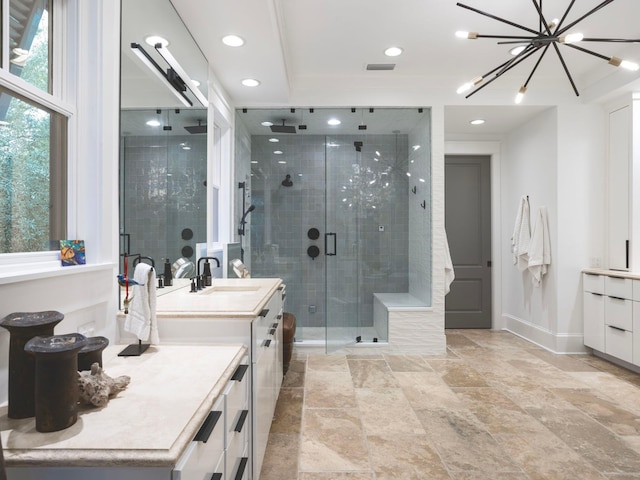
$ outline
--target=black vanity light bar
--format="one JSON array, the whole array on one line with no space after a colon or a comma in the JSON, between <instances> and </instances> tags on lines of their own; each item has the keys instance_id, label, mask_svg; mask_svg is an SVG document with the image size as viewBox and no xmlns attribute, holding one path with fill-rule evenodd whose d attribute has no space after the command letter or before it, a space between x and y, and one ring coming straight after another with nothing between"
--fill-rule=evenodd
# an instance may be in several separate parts
<instances>
[{"instance_id":1,"label":"black vanity light bar","mask_svg":"<svg viewBox=\"0 0 640 480\"><path fill-rule=\"evenodd\" d=\"M166 47L159 43L154 46L156 50L171 67L184 81L187 87L205 108L208 107L208 102L205 96L200 91L196 85L179 63Z\"/></svg>"},{"instance_id":2,"label":"black vanity light bar","mask_svg":"<svg viewBox=\"0 0 640 480\"><path fill-rule=\"evenodd\" d=\"M139 43L131 43L131 49L136 56L154 73L185 106L189 107L193 105L190 99L181 91L175 86L175 79L173 79L173 83L169 79L167 74L143 48ZM174 74L179 72L173 72Z\"/></svg>"}]
</instances>

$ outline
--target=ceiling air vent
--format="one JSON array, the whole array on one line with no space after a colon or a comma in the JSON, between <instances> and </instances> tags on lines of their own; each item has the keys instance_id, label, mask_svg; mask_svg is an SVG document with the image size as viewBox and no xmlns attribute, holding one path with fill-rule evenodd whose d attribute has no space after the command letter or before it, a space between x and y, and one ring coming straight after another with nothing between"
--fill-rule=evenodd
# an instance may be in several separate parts
<instances>
[{"instance_id":1,"label":"ceiling air vent","mask_svg":"<svg viewBox=\"0 0 640 480\"><path fill-rule=\"evenodd\" d=\"M395 64L367 64L366 70L378 71L387 71L394 70L395 66Z\"/></svg>"}]
</instances>

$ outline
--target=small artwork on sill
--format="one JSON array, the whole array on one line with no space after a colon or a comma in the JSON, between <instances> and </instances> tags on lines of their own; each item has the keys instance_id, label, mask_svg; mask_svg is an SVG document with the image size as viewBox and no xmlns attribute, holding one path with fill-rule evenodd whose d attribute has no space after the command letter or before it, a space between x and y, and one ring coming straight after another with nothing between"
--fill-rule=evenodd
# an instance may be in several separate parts
<instances>
[{"instance_id":1,"label":"small artwork on sill","mask_svg":"<svg viewBox=\"0 0 640 480\"><path fill-rule=\"evenodd\" d=\"M63 267L65 266L82 265L86 263L85 252L85 245L84 240L60 240L61 263Z\"/></svg>"}]
</instances>

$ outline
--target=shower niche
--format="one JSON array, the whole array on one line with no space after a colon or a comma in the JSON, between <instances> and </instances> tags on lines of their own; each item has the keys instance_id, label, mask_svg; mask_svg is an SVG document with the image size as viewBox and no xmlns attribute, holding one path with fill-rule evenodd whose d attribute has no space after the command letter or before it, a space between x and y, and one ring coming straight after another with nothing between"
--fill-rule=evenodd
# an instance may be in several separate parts
<instances>
[{"instance_id":1,"label":"shower niche","mask_svg":"<svg viewBox=\"0 0 640 480\"><path fill-rule=\"evenodd\" d=\"M384 344L389 341L389 327L374 321L374 293L410 293L424 304L431 305L431 243L430 110L417 108L315 109L249 109L236 112L237 130L247 135L242 140L244 155L236 162L236 177L250 178L251 202L256 207L247 230L251 242L244 256L250 258L252 277L281 277L287 285L286 309L297 318L296 341L300 344L323 344L330 351L356 344ZM278 127L275 131L261 124L268 120ZM340 125L328 125L328 120L340 120Z\"/></svg>"}]
</instances>

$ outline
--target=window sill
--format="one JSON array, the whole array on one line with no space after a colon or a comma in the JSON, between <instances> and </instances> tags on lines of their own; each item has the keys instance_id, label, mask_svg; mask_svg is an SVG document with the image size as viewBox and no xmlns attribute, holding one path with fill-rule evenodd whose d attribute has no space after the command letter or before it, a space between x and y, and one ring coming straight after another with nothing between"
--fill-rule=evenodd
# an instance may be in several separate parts
<instances>
[{"instance_id":1,"label":"window sill","mask_svg":"<svg viewBox=\"0 0 640 480\"><path fill-rule=\"evenodd\" d=\"M103 271L112 270L117 266L113 263L91 264L62 267L59 260L57 261L44 262L36 264L35 263L20 265L3 266L0 270L0 285L43 279L62 276L81 274L98 271Z\"/></svg>"}]
</instances>

